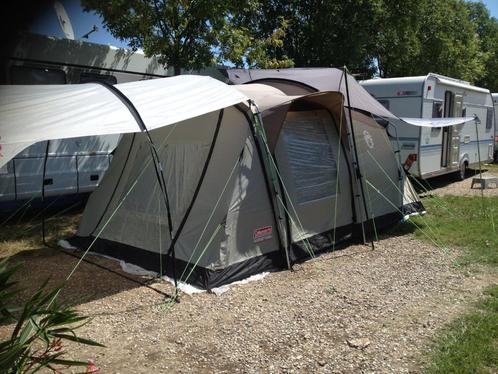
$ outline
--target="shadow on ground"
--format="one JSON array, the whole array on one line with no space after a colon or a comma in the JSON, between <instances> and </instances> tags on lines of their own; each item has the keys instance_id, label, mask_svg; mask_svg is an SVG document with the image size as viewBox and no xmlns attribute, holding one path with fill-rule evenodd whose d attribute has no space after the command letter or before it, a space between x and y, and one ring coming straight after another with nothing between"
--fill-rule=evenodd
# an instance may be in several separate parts
<instances>
[{"instance_id":1,"label":"shadow on ground","mask_svg":"<svg viewBox=\"0 0 498 374\"><path fill-rule=\"evenodd\" d=\"M80 260L63 252L57 246L57 240L74 235L82 212L77 210L54 218L49 218L46 222L46 231L47 245L43 244L41 232L41 219L34 214L26 214L20 220L16 220L0 226L0 259L8 258L11 264L22 263L21 267L13 277L22 291L15 302L21 304L49 278L49 288L61 286ZM135 276L123 272L118 262L96 256L88 255L84 258L101 266L101 268L86 262L81 262L71 278L67 282L57 300L65 305L76 306L94 300L105 298L115 294L143 286L137 282L144 283L151 281L150 277ZM75 253L80 256L81 252Z\"/></svg>"}]
</instances>

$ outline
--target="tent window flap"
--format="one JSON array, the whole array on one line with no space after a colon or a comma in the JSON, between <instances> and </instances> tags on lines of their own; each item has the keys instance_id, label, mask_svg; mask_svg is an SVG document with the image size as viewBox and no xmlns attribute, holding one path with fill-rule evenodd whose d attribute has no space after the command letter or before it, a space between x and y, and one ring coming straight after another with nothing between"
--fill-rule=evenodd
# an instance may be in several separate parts
<instances>
[{"instance_id":1,"label":"tent window flap","mask_svg":"<svg viewBox=\"0 0 498 374\"><path fill-rule=\"evenodd\" d=\"M296 193L297 203L304 203L333 196L336 194L336 187L337 167L336 156L326 127L330 122L330 117L326 111L311 111L309 112L290 112L287 116L283 130L283 134L289 159L289 163Z\"/></svg>"}]
</instances>

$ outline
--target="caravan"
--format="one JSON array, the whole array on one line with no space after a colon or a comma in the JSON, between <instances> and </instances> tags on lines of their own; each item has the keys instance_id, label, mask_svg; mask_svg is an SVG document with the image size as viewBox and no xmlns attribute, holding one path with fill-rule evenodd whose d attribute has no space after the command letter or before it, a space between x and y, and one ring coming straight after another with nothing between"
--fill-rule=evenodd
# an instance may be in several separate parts
<instances>
[{"instance_id":1,"label":"caravan","mask_svg":"<svg viewBox=\"0 0 498 374\"><path fill-rule=\"evenodd\" d=\"M400 117L425 118L474 117L474 121L461 120L460 124L449 126L417 126L399 122L389 129L394 150L400 150L401 161L412 175L422 178L426 178L459 171L461 179L465 177L467 167L477 165L479 161L488 162L493 159L495 126L492 98L489 90L474 86L467 82L431 73L426 76L365 80L360 83L368 92L390 111Z\"/></svg>"},{"instance_id":2,"label":"caravan","mask_svg":"<svg viewBox=\"0 0 498 374\"><path fill-rule=\"evenodd\" d=\"M110 46L66 39L61 39L32 34L24 34L17 39L14 44L3 49L0 56L0 83L16 85L54 85L99 82L112 85L120 83L163 77L168 73L155 58L147 58L141 53ZM51 196L88 193L94 190L101 180L111 161L113 152L119 141L121 135L107 135L40 142L22 151L12 160L0 169L0 202L7 202L30 199L41 195L43 173L44 195Z\"/></svg>"}]
</instances>

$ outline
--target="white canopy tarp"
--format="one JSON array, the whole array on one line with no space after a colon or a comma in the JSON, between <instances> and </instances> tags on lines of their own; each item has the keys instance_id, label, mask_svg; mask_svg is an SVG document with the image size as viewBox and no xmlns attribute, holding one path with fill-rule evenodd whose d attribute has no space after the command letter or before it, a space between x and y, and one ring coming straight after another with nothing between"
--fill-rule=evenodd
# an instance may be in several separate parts
<instances>
[{"instance_id":1,"label":"white canopy tarp","mask_svg":"<svg viewBox=\"0 0 498 374\"><path fill-rule=\"evenodd\" d=\"M37 142L48 140L70 138L85 136L140 132L139 126L124 103L108 89L100 84L89 83L74 85L22 85L0 86L0 167L4 165L23 149ZM207 76L182 75L175 77L118 84L114 86L131 101L139 113L146 126L150 130L169 125L241 103L248 100L244 94L234 88Z\"/></svg>"},{"instance_id":2,"label":"white canopy tarp","mask_svg":"<svg viewBox=\"0 0 498 374\"><path fill-rule=\"evenodd\" d=\"M453 126L474 121L474 117L463 117L441 118L407 118L403 117L401 120L411 125L422 127L433 127L435 128Z\"/></svg>"}]
</instances>

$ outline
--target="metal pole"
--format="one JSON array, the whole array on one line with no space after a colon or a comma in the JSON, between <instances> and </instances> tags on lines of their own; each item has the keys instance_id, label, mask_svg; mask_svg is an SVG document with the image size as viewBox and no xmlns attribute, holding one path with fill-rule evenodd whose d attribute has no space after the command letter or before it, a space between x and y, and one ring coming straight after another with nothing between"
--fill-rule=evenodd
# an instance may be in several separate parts
<instances>
[{"instance_id":1,"label":"metal pole","mask_svg":"<svg viewBox=\"0 0 498 374\"><path fill-rule=\"evenodd\" d=\"M369 220L364 189L362 181L362 176L360 168L355 137L353 122L352 117L351 102L350 100L349 89L347 71L347 67L343 67L343 73L345 78L346 94L347 99L348 103L348 112L350 121L351 133L352 137L354 154L355 158L355 169L357 178L360 182L360 189L362 197L363 204L364 210L364 215L367 221ZM361 223L364 242L366 244L366 238L364 224L363 219ZM371 245L373 250L375 248L373 238L372 237Z\"/></svg>"},{"instance_id":2,"label":"metal pole","mask_svg":"<svg viewBox=\"0 0 498 374\"><path fill-rule=\"evenodd\" d=\"M481 186L480 191L481 189L481 203L482 213L484 213L484 192L483 192L485 185L483 180L482 179L481 157L480 154L480 144L479 137L478 124L481 122L477 116L475 114L474 121L475 121L476 135L478 151L479 172L480 177L481 181L480 186Z\"/></svg>"}]
</instances>

